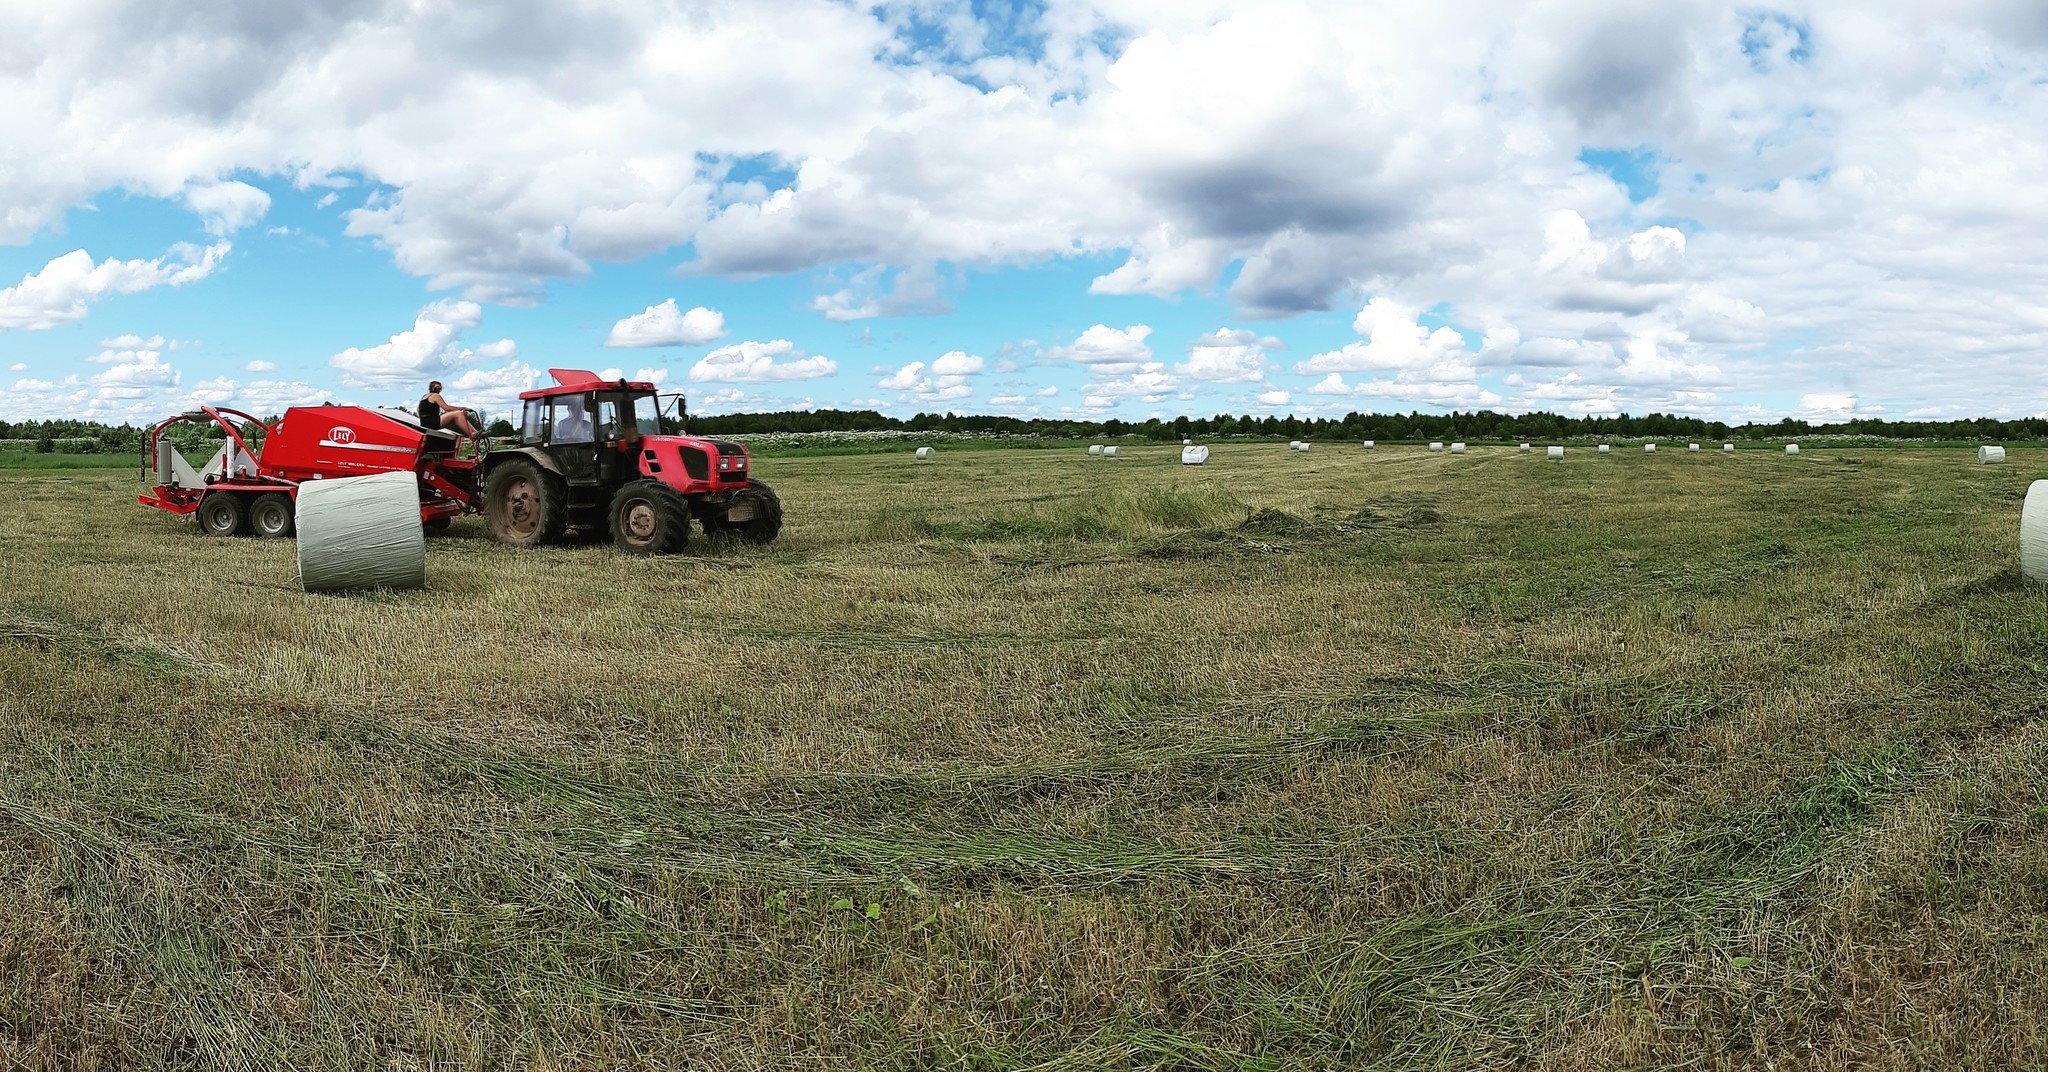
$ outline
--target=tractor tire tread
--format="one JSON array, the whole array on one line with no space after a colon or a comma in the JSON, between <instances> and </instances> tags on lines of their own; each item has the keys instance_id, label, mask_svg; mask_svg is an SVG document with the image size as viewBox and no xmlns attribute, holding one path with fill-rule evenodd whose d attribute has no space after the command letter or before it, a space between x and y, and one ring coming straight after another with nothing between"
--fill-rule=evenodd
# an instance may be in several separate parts
<instances>
[{"instance_id":1,"label":"tractor tire tread","mask_svg":"<svg viewBox=\"0 0 2048 1072\"><path fill-rule=\"evenodd\" d=\"M561 542L567 530L567 485L559 475L549 471L529 458L516 456L493 465L486 479L484 495L486 520L492 536L498 543L519 547L543 546ZM540 520L533 534L525 539L510 535L506 528L503 499L512 481L520 478L531 479L539 490Z\"/></svg>"},{"instance_id":2,"label":"tractor tire tread","mask_svg":"<svg viewBox=\"0 0 2048 1072\"><path fill-rule=\"evenodd\" d=\"M747 486L736 493L735 498L744 495L757 500L757 512L754 519L744 522L734 523L725 521L721 513L714 522L706 525L708 530L752 544L766 545L778 538L783 522L783 510L779 497L772 487L763 481L751 480Z\"/></svg>"},{"instance_id":3,"label":"tractor tire tread","mask_svg":"<svg viewBox=\"0 0 2048 1072\"><path fill-rule=\"evenodd\" d=\"M643 479L628 482L614 495L606 518L616 547L627 554L674 554L686 549L690 534L690 513L688 502L672 488L658 480ZM646 499L657 515L656 539L652 546L640 546L629 543L620 529L619 515L634 499Z\"/></svg>"}]
</instances>

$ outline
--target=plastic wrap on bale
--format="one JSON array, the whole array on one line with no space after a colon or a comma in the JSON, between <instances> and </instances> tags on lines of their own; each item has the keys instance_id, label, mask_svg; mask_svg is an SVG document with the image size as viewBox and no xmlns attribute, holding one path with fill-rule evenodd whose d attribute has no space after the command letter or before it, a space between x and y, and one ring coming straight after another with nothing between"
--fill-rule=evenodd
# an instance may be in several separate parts
<instances>
[{"instance_id":1,"label":"plastic wrap on bale","mask_svg":"<svg viewBox=\"0 0 2048 1072\"><path fill-rule=\"evenodd\" d=\"M410 471L394 471L365 476L309 481L299 486L296 505L297 555L301 585L308 592L339 592L381 589L417 589L425 586L425 536L421 521L418 477Z\"/></svg>"},{"instance_id":2,"label":"plastic wrap on bale","mask_svg":"<svg viewBox=\"0 0 2048 1072\"><path fill-rule=\"evenodd\" d=\"M2019 532L2020 567L2023 575L2038 583L2048 584L2048 480L2036 480L2030 484L2023 503Z\"/></svg>"}]
</instances>

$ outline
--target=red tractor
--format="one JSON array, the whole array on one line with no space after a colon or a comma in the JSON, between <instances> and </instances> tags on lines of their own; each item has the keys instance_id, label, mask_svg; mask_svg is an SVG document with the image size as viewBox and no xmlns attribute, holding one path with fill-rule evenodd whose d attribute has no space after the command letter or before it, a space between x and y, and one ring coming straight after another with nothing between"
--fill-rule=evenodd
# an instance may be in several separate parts
<instances>
[{"instance_id":1,"label":"red tractor","mask_svg":"<svg viewBox=\"0 0 2048 1072\"><path fill-rule=\"evenodd\" d=\"M708 534L767 544L778 536L783 518L779 499L769 485L751 478L750 456L739 444L662 433L657 392L653 383L602 379L587 371L552 369L558 385L524 393L519 443L460 458L456 435L424 426L407 413L350 406L296 406L271 425L240 411L206 406L152 426L143 449L144 477L155 485L139 502L180 515L196 515L202 533L280 537L294 533L296 492L302 481L408 470L418 474L422 525L439 532L464 513L482 513L495 540L522 548L561 541L570 531L609 533L620 550L637 554L673 553L687 545L692 518ZM163 433L179 422L212 423L224 431L226 441L206 465L195 471ZM253 450L240 431L253 424L264 430L261 447Z\"/></svg>"},{"instance_id":2,"label":"red tractor","mask_svg":"<svg viewBox=\"0 0 2048 1072\"><path fill-rule=\"evenodd\" d=\"M619 550L639 554L671 553L686 546L693 517L708 535L729 536L760 544L775 540L781 529L783 508L768 484L752 479L749 452L735 443L663 433L655 384L623 380L607 381L585 370L550 369L558 385L524 393L518 446L495 448L483 458L482 509L494 538L517 547L557 542L571 529L610 534Z\"/></svg>"}]
</instances>

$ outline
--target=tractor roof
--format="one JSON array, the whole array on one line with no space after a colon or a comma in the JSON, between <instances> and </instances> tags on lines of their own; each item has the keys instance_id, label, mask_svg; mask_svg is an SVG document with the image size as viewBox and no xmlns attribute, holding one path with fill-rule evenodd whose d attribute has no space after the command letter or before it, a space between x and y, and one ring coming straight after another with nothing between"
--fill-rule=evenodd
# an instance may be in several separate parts
<instances>
[{"instance_id":1,"label":"tractor roof","mask_svg":"<svg viewBox=\"0 0 2048 1072\"><path fill-rule=\"evenodd\" d=\"M559 385L522 392L518 397L523 400L544 398L603 389L630 391L654 391L658 388L652 382L602 379L598 374L585 370L552 368L548 370Z\"/></svg>"}]
</instances>

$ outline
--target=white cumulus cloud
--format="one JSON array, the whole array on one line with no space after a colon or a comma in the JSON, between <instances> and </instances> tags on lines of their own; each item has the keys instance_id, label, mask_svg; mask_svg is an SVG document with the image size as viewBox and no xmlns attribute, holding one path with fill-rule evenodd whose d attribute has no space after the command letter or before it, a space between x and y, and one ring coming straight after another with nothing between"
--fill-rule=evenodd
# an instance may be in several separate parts
<instances>
[{"instance_id":1,"label":"white cumulus cloud","mask_svg":"<svg viewBox=\"0 0 2048 1072\"><path fill-rule=\"evenodd\" d=\"M1083 364L1111 370L1133 368L1151 360L1152 351L1145 341L1152 329L1143 323L1116 330L1102 323L1087 328L1071 345L1055 348L1052 352L1055 356Z\"/></svg>"},{"instance_id":2,"label":"white cumulus cloud","mask_svg":"<svg viewBox=\"0 0 2048 1072\"><path fill-rule=\"evenodd\" d=\"M824 356L804 354L789 341L777 339L766 342L747 341L715 349L692 366L688 377L695 382L728 383L755 383L815 379L834 375L838 369L837 363Z\"/></svg>"},{"instance_id":3,"label":"white cumulus cloud","mask_svg":"<svg viewBox=\"0 0 2048 1072\"><path fill-rule=\"evenodd\" d=\"M985 362L983 358L960 351L951 351L933 360L929 365L921 361L910 362L877 382L879 387L913 395L921 401L948 401L969 397L974 389L969 378L983 371Z\"/></svg>"},{"instance_id":4,"label":"white cumulus cloud","mask_svg":"<svg viewBox=\"0 0 2048 1072\"><path fill-rule=\"evenodd\" d=\"M48 261L41 270L25 275L17 286L0 290L0 328L47 329L86 317L89 306L107 296L140 292L162 286L183 286L213 274L231 248L225 242L202 248L185 245L176 246L163 257L150 260L106 260L95 263L84 249L75 250Z\"/></svg>"},{"instance_id":5,"label":"white cumulus cloud","mask_svg":"<svg viewBox=\"0 0 2048 1072\"><path fill-rule=\"evenodd\" d=\"M686 312L680 311L674 299L668 299L637 314L623 318L615 323L604 343L606 347L625 348L697 345L712 342L724 336L726 327L722 312L705 307L693 307Z\"/></svg>"},{"instance_id":6,"label":"white cumulus cloud","mask_svg":"<svg viewBox=\"0 0 2048 1072\"><path fill-rule=\"evenodd\" d=\"M1187 361L1177 366L1176 371L1189 379L1221 383L1246 383L1264 381L1268 368L1266 351L1278 347L1279 340L1269 337L1262 338L1250 330L1219 328L1216 332L1199 338L1190 348Z\"/></svg>"},{"instance_id":7,"label":"white cumulus cloud","mask_svg":"<svg viewBox=\"0 0 2048 1072\"><path fill-rule=\"evenodd\" d=\"M425 383L466 367L479 359L504 360L516 354L516 343L503 339L471 349L462 344L465 331L480 326L483 312L477 303L466 301L442 301L430 304L419 312L412 327L391 336L386 342L368 347L352 347L334 355L329 363L341 371L343 384L356 387L385 387L416 384L423 388Z\"/></svg>"},{"instance_id":8,"label":"white cumulus cloud","mask_svg":"<svg viewBox=\"0 0 2048 1072\"><path fill-rule=\"evenodd\" d=\"M271 204L271 197L259 188L237 181L191 185L183 191L182 197L187 206L200 216L208 233L218 236L230 235L260 220L267 212Z\"/></svg>"}]
</instances>

